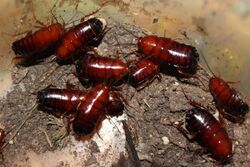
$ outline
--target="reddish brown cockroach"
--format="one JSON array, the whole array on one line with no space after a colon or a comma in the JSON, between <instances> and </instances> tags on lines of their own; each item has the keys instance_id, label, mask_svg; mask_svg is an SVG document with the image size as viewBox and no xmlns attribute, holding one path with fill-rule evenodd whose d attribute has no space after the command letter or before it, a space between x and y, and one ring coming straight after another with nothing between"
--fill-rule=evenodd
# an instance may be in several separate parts
<instances>
[{"instance_id":1,"label":"reddish brown cockroach","mask_svg":"<svg viewBox=\"0 0 250 167\"><path fill-rule=\"evenodd\" d=\"M41 61L42 61L42 59L51 55L55 52L55 50L63 36L65 30L63 25L59 23L54 23L50 25L42 28L38 30L32 34L31 33L29 34L25 37L13 42L12 46L12 50L14 51L16 55L20 55L15 58L16 59L21 59L20 65L27 66L35 64Z\"/></svg>"},{"instance_id":2,"label":"reddish brown cockroach","mask_svg":"<svg viewBox=\"0 0 250 167\"><path fill-rule=\"evenodd\" d=\"M221 125L214 117L209 111L209 109L203 106L195 101L189 99L183 89L183 92L185 96L191 105L195 107L195 108L191 110L187 115L186 113L186 129L183 128L179 126L178 129L182 131L189 139L195 139L201 143L206 149L208 149L214 158L218 160L222 163L228 163L233 154L232 149L232 142L228 135L226 131Z\"/></svg>"},{"instance_id":3,"label":"reddish brown cockroach","mask_svg":"<svg viewBox=\"0 0 250 167\"><path fill-rule=\"evenodd\" d=\"M249 107L247 103L243 101L242 97L240 95L234 88L230 87L228 83L222 79L218 77L211 77L209 80L209 89L214 99L216 106L220 112L221 113L226 117L231 120L235 122L243 122L245 118L244 119L245 115L249 112Z\"/></svg>"},{"instance_id":4,"label":"reddish brown cockroach","mask_svg":"<svg viewBox=\"0 0 250 167\"><path fill-rule=\"evenodd\" d=\"M162 64L163 64L176 68L179 73L187 76L195 74L197 70L199 58L199 55L195 47L192 46L179 43L169 38L158 37L154 35L149 35L144 37L143 37L138 40L138 49L144 54L148 56L152 56L156 58Z\"/></svg>"},{"instance_id":5,"label":"reddish brown cockroach","mask_svg":"<svg viewBox=\"0 0 250 167\"><path fill-rule=\"evenodd\" d=\"M66 115L71 114L75 114L80 104L85 102L86 100L86 94L88 93L82 90L70 89L48 88L46 88L38 92L37 96L39 107L48 111L52 114L56 116ZM109 93L109 98L108 102L106 106L106 114L112 116L118 116L122 114L124 109L124 105L120 98L119 94L117 92L111 91Z\"/></svg>"},{"instance_id":6,"label":"reddish brown cockroach","mask_svg":"<svg viewBox=\"0 0 250 167\"><path fill-rule=\"evenodd\" d=\"M133 86L140 90L142 89L150 83L156 78L160 78L159 71L159 63L154 58L150 57L146 58L143 58L139 60L135 66L131 67L130 71L129 72L129 83ZM144 83L146 83L146 84L142 86L140 85Z\"/></svg>"},{"instance_id":7,"label":"reddish brown cockroach","mask_svg":"<svg viewBox=\"0 0 250 167\"><path fill-rule=\"evenodd\" d=\"M59 61L67 61L75 56L79 53L86 50L90 45L91 42L100 40L103 36L105 34L106 22L104 19L100 18L92 18L82 22L75 26L70 29L65 34L61 42L56 51L56 56Z\"/></svg>"},{"instance_id":8,"label":"reddish brown cockroach","mask_svg":"<svg viewBox=\"0 0 250 167\"><path fill-rule=\"evenodd\" d=\"M117 100L114 100L110 99L110 95L112 91L113 91L111 86L106 85L102 84L96 84L86 95L86 100L82 103L79 106L74 120L73 121L73 129L75 133L79 136L91 135L105 117L108 112L107 109L110 109L111 105L118 107L118 109L123 109L123 106L122 108L120 107L121 103L117 103ZM116 91L113 99L118 98L123 100L123 96L117 92ZM112 109L110 114L111 115L118 112Z\"/></svg>"},{"instance_id":9,"label":"reddish brown cockroach","mask_svg":"<svg viewBox=\"0 0 250 167\"><path fill-rule=\"evenodd\" d=\"M231 83L236 83L234 82L227 82L225 81L221 78L216 76L211 69L207 62L205 58L203 56L206 65L213 76L209 78L209 90L211 93L214 99L217 108L222 115L228 119L234 122L238 122L241 123L245 120L245 116L249 111L249 107L247 103L243 100L239 92L228 84Z\"/></svg>"},{"instance_id":10,"label":"reddish brown cockroach","mask_svg":"<svg viewBox=\"0 0 250 167\"><path fill-rule=\"evenodd\" d=\"M77 75L81 82L82 81L86 80L93 81L99 83L105 81L103 82L110 83L117 82L119 81L128 74L128 65L122 62L121 60L117 59L109 58L105 57L88 55L89 56L84 57L78 61L76 65L76 69Z\"/></svg>"},{"instance_id":11,"label":"reddish brown cockroach","mask_svg":"<svg viewBox=\"0 0 250 167\"><path fill-rule=\"evenodd\" d=\"M106 111L105 112L105 107L108 103L109 97L109 93L110 89L109 87L102 84L98 84L93 87L86 95L86 100L85 102L80 104L78 111L74 120L73 121L73 129L76 134L80 136L90 135L100 122L104 119Z\"/></svg>"},{"instance_id":12,"label":"reddish brown cockroach","mask_svg":"<svg viewBox=\"0 0 250 167\"><path fill-rule=\"evenodd\" d=\"M196 108L192 110L191 111L191 112L186 115L186 128L188 131L190 133L204 146L211 152L213 157L218 160L222 162L227 162L231 157L233 153L232 152L232 142L229 138L227 133L224 128L222 128L220 124L206 109L200 108Z\"/></svg>"},{"instance_id":13,"label":"reddish brown cockroach","mask_svg":"<svg viewBox=\"0 0 250 167\"><path fill-rule=\"evenodd\" d=\"M138 37L130 32L130 33L138 39L137 46L138 44L138 51L142 53L147 56L154 57L159 63L163 69L167 67L168 68L173 68L179 74L185 77L191 77L195 74L196 74L198 67L199 55L195 47L188 45L180 43L169 38L161 37L159 37L155 35L147 35L143 37ZM125 30L129 32L129 31L125 29Z\"/></svg>"}]
</instances>

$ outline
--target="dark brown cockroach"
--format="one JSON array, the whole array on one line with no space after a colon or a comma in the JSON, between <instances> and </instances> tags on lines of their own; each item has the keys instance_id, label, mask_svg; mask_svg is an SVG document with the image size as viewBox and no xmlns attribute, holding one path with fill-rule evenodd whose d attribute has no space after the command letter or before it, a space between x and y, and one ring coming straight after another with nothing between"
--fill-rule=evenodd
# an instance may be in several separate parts
<instances>
[{"instance_id":1,"label":"dark brown cockroach","mask_svg":"<svg viewBox=\"0 0 250 167\"><path fill-rule=\"evenodd\" d=\"M86 100L85 102L80 104L78 111L74 120L73 121L73 131L79 136L81 136L90 135L101 121L104 119L105 115L105 107L108 103L109 97L109 93L110 89L109 87L102 84L98 84L93 87L86 95Z\"/></svg>"},{"instance_id":2,"label":"dark brown cockroach","mask_svg":"<svg viewBox=\"0 0 250 167\"><path fill-rule=\"evenodd\" d=\"M154 59L156 58L150 57L146 57L148 58L143 58L138 61L136 65L130 68L129 75L129 83L133 86L137 88L139 90L143 89L146 86L151 83L154 79L158 77L160 80L159 69L159 62ZM143 83L147 83L145 85L141 86Z\"/></svg>"},{"instance_id":3,"label":"dark brown cockroach","mask_svg":"<svg viewBox=\"0 0 250 167\"><path fill-rule=\"evenodd\" d=\"M80 103L85 101L86 99L85 94L86 96L86 92L81 90L69 89L48 88L47 88L44 89L38 92L37 97L38 103L40 108L44 109L52 114L56 116L60 116L64 114L66 115L71 114L75 114L76 111L78 106Z\"/></svg>"},{"instance_id":4,"label":"dark brown cockroach","mask_svg":"<svg viewBox=\"0 0 250 167\"><path fill-rule=\"evenodd\" d=\"M67 31L64 36L62 41L58 47L56 51L56 56L59 61L67 61L71 59L75 56L80 52L87 50L91 43L101 40L101 39L105 33L106 23L105 19L99 18L92 18L78 24Z\"/></svg>"},{"instance_id":5,"label":"dark brown cockroach","mask_svg":"<svg viewBox=\"0 0 250 167\"><path fill-rule=\"evenodd\" d=\"M243 122L246 114L249 112L249 107L247 103L243 101L242 97L240 95L234 88L230 87L228 83L222 79L218 77L211 77L209 80L209 89L214 99L216 106L220 113L230 120L234 122Z\"/></svg>"},{"instance_id":6,"label":"dark brown cockroach","mask_svg":"<svg viewBox=\"0 0 250 167\"><path fill-rule=\"evenodd\" d=\"M70 89L49 88L46 88L38 92L37 96L38 102L40 108L45 110L56 116L68 115L69 114L75 114L80 104L86 101L86 92L82 90ZM109 94L109 100L106 107L106 114L110 116L118 116L122 114L124 109L124 105L120 98L119 94L116 92L110 91Z\"/></svg>"},{"instance_id":7,"label":"dark brown cockroach","mask_svg":"<svg viewBox=\"0 0 250 167\"><path fill-rule=\"evenodd\" d=\"M138 47L139 51L148 56L151 56L158 60L161 64L161 66L169 66L175 68L178 73L184 76L189 77L193 75L197 72L198 63L199 59L199 55L195 47L188 45L179 43L173 40L168 38L158 37L154 35L148 35L146 36L138 39Z\"/></svg>"},{"instance_id":8,"label":"dark brown cockroach","mask_svg":"<svg viewBox=\"0 0 250 167\"><path fill-rule=\"evenodd\" d=\"M195 108L190 111L186 116L186 120L185 121L186 125L186 129L179 127L177 128L180 130L190 139L195 139L203 145L212 155L215 159L220 161L222 163L228 163L233 154L232 151L232 142L224 128L221 125L214 117L209 111L209 109L203 106L199 103L190 99L189 98L186 94L184 90L182 89L183 92L185 96L191 105L195 107Z\"/></svg>"},{"instance_id":9,"label":"dark brown cockroach","mask_svg":"<svg viewBox=\"0 0 250 167\"><path fill-rule=\"evenodd\" d=\"M104 82L109 83L116 82L116 83L128 74L128 65L124 63L121 61L122 60L105 57L88 55L82 58L77 62L76 67L76 71L77 75L80 80L81 81L85 81Z\"/></svg>"},{"instance_id":10,"label":"dark brown cockroach","mask_svg":"<svg viewBox=\"0 0 250 167\"><path fill-rule=\"evenodd\" d=\"M229 138L227 133L224 128L222 128L219 122L215 119L211 113L209 113L206 109L199 107L194 108L196 109L191 110L191 112L186 115L186 128L189 134L194 135L192 136L203 145L211 153L213 157L223 163L228 163L233 154L232 151L232 142Z\"/></svg>"},{"instance_id":11,"label":"dark brown cockroach","mask_svg":"<svg viewBox=\"0 0 250 167\"><path fill-rule=\"evenodd\" d=\"M51 55L55 52L56 48L58 45L63 36L65 30L63 25L59 23L54 23L52 24L44 27L38 30L32 34L32 33L27 34L27 36L16 41L12 43L12 49L15 53L16 55L20 55L13 59L21 59L20 65L27 66L35 64L40 62L42 59Z\"/></svg>"}]
</instances>

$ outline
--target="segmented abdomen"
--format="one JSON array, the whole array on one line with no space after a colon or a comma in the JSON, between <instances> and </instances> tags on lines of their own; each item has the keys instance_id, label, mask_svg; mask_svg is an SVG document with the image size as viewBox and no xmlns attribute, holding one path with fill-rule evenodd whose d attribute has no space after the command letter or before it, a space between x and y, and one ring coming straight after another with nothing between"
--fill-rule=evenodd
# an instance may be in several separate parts
<instances>
[{"instance_id":1,"label":"segmented abdomen","mask_svg":"<svg viewBox=\"0 0 250 167\"><path fill-rule=\"evenodd\" d=\"M89 56L85 57L78 62L76 66L76 70L79 77L82 77L96 81L106 82L111 81L117 81L119 80L127 74L128 70L128 66L120 60L119 59L115 59L104 57L100 57Z\"/></svg>"},{"instance_id":2,"label":"segmented abdomen","mask_svg":"<svg viewBox=\"0 0 250 167\"><path fill-rule=\"evenodd\" d=\"M55 49L57 45L60 41L64 33L64 29L63 25L59 24L58 22L47 27L41 29L35 32L34 33L23 38L12 43L12 50L17 54L25 57L33 55L33 56L37 56L34 54L40 54L49 50L54 49Z\"/></svg>"},{"instance_id":3,"label":"segmented abdomen","mask_svg":"<svg viewBox=\"0 0 250 167\"><path fill-rule=\"evenodd\" d=\"M219 123L213 116L213 115L202 109L193 109L191 113L187 114L186 119L186 128L192 133L196 134L197 140L200 140L203 145L208 148L215 158L222 160L226 160L232 156L232 143L228 136L228 135L225 130L221 127Z\"/></svg>"},{"instance_id":4,"label":"segmented abdomen","mask_svg":"<svg viewBox=\"0 0 250 167\"><path fill-rule=\"evenodd\" d=\"M76 111L78 106L80 103L85 101L86 100L85 97L86 92L77 90L67 89L50 88L46 88L45 90L39 91L37 97L39 105L44 108L53 111L53 110L58 111L64 112L66 113L68 111Z\"/></svg>"},{"instance_id":5,"label":"segmented abdomen","mask_svg":"<svg viewBox=\"0 0 250 167\"><path fill-rule=\"evenodd\" d=\"M140 60L139 61L135 66L130 69L129 78L130 83L134 86L136 86L150 79L155 76L158 72L159 63L153 58L151 57L149 58L144 58Z\"/></svg>"},{"instance_id":6,"label":"segmented abdomen","mask_svg":"<svg viewBox=\"0 0 250 167\"><path fill-rule=\"evenodd\" d=\"M62 42L58 48L56 52L56 55L59 60L67 60L71 58L80 51L83 50L85 50L88 43L92 41L93 39L98 37L102 32L103 30L103 26L102 22L98 19L97 18L93 18L91 19L90 19L77 25L69 30L65 35Z\"/></svg>"},{"instance_id":7,"label":"segmented abdomen","mask_svg":"<svg viewBox=\"0 0 250 167\"><path fill-rule=\"evenodd\" d=\"M180 68L184 71L188 73L196 73L199 57L197 50L192 46L179 43L171 39L167 38L158 37L154 35L150 35L140 39L138 43L139 50L146 55L155 57L161 64L166 63L171 66L178 68Z\"/></svg>"},{"instance_id":8,"label":"segmented abdomen","mask_svg":"<svg viewBox=\"0 0 250 167\"><path fill-rule=\"evenodd\" d=\"M109 91L108 87L101 84L94 86L86 95L86 101L80 105L77 113L75 118L73 122L73 128L74 132L80 136L82 136L90 134L95 128L99 122L104 117L105 113L105 106L107 105L109 98Z\"/></svg>"},{"instance_id":9,"label":"segmented abdomen","mask_svg":"<svg viewBox=\"0 0 250 167\"><path fill-rule=\"evenodd\" d=\"M245 116L249 111L249 106L244 102L239 94L235 89L230 87L225 81L217 77L211 77L209 83L209 88L211 93L214 98L216 104L218 108L223 109L224 109L224 111L235 116Z\"/></svg>"}]
</instances>

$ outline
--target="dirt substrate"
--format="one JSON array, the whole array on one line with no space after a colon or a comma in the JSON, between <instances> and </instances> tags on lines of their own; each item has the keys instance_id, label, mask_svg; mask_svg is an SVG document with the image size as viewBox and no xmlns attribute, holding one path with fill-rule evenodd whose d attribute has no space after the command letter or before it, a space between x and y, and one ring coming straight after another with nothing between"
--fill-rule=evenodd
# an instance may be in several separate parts
<instances>
[{"instance_id":1,"label":"dirt substrate","mask_svg":"<svg viewBox=\"0 0 250 167\"><path fill-rule=\"evenodd\" d=\"M84 90L75 76L70 72L75 69L73 65L66 65L59 68L50 76L43 81L43 77L53 71L58 65L55 63L44 63L27 68L13 68L13 90L9 92L6 98L0 101L1 111L1 126L7 131L11 131L7 135L5 140L8 144L3 150L4 159L1 163L7 166L98 166L103 166L107 167L114 163L114 166L134 166L127 159L128 154L125 148L126 139L121 121L126 120L132 135L133 141L136 147L140 161L143 167L158 166L211 166L215 165L215 161L211 158L209 154L198 155L195 150L202 148L195 142L191 143L174 127L169 125L172 123L182 122L188 109L192 108L183 95L181 88L184 88L189 97L198 101L205 105L209 105L213 107L211 94L204 92L199 86L195 86L198 82L191 79L185 80L188 82L181 82L174 77L162 74L161 82L156 80L142 91L138 92L132 87L126 84L121 86L122 93L127 100L129 104L121 117L111 119L112 121L105 120L100 130L100 137L97 135L90 139L82 141L75 140L72 131L69 136L61 137L65 134L64 121L37 109L31 112L29 110L36 102L36 95L31 93L44 88L51 84L65 89L66 80ZM137 60L136 55L130 55L126 60L122 58L128 53L136 49L136 46L126 45L127 43L136 42L135 38L118 24L108 24L112 28L106 35L98 49L100 55L115 57L118 50L123 61ZM250 166L250 131L249 127L250 123L249 118L241 125L231 123L227 121L225 126L228 133L234 144L234 150L233 161L225 166L245 167ZM122 25L127 29L139 36L143 35L142 30L134 26L128 25ZM30 116L14 138L9 141L21 124L22 124L30 114ZM197 72L202 75L201 71Z\"/></svg>"}]
</instances>

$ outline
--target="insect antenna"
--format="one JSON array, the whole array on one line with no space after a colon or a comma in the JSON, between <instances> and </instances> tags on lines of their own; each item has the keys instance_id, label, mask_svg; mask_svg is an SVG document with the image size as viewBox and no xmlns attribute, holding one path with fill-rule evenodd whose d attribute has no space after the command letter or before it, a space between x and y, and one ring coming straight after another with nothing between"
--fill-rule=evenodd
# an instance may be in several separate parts
<instances>
[{"instance_id":1,"label":"insect antenna","mask_svg":"<svg viewBox=\"0 0 250 167\"><path fill-rule=\"evenodd\" d=\"M109 1L104 1L100 6L99 8L94 11L90 13L89 13L83 17L81 18L68 23L66 24L70 25L73 24L78 21L83 22L84 22L86 18L89 18L100 11L108 2L109 4ZM70 21L72 19L71 17ZM68 28L70 28L69 26Z\"/></svg>"},{"instance_id":2,"label":"insect antenna","mask_svg":"<svg viewBox=\"0 0 250 167\"><path fill-rule=\"evenodd\" d=\"M111 116L106 116L108 115L104 116L107 118L109 122L115 126L120 134L122 134L117 124L113 121Z\"/></svg>"},{"instance_id":3,"label":"insect antenna","mask_svg":"<svg viewBox=\"0 0 250 167\"><path fill-rule=\"evenodd\" d=\"M208 69L212 74L214 76L216 76L209 65L208 64L208 63L205 57L202 52L200 52L201 54L202 59L203 59L205 64ZM207 71L200 65L201 69L202 67L203 69L207 74Z\"/></svg>"}]
</instances>

